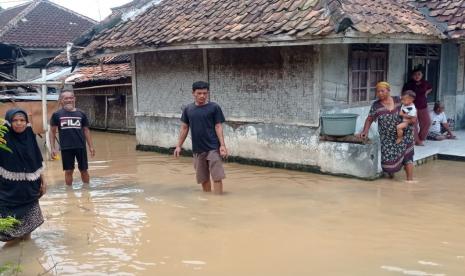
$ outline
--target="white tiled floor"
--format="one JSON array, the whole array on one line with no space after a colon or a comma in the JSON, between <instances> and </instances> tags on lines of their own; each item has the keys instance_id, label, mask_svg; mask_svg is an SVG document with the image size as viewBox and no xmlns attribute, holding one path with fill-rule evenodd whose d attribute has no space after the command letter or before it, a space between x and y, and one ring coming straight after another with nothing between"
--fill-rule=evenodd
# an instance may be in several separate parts
<instances>
[{"instance_id":1,"label":"white tiled floor","mask_svg":"<svg viewBox=\"0 0 465 276\"><path fill-rule=\"evenodd\" d=\"M454 133L458 138L454 140L434 141L426 141L424 146L415 146L415 153L414 157L415 161L419 160L438 154L457 156L465 157L465 131L455 131Z\"/></svg>"}]
</instances>

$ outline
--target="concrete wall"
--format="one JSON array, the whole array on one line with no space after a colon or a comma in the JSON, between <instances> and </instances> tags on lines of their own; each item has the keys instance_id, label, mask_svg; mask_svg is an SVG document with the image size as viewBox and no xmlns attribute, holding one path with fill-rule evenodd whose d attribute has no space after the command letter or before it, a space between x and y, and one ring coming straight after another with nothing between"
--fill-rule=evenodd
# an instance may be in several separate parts
<instances>
[{"instance_id":1,"label":"concrete wall","mask_svg":"<svg viewBox=\"0 0 465 276\"><path fill-rule=\"evenodd\" d=\"M465 129L465 44L460 44L458 47L458 55L459 55L457 63L457 81L456 79L457 87L457 94L455 98L455 112L456 128ZM445 101L447 103L452 102L446 96Z\"/></svg>"},{"instance_id":2,"label":"concrete wall","mask_svg":"<svg viewBox=\"0 0 465 276\"><path fill-rule=\"evenodd\" d=\"M322 105L324 110L332 112L346 110L352 107L368 106L370 103L361 104L356 103L349 107L349 50L350 46L341 44L332 44L323 46L321 51L322 71ZM400 95L405 80L406 72L406 50L407 48L405 44L390 44L389 48L387 80L391 85L391 91L392 95Z\"/></svg>"},{"instance_id":3,"label":"concrete wall","mask_svg":"<svg viewBox=\"0 0 465 276\"><path fill-rule=\"evenodd\" d=\"M284 167L303 166L327 173L350 175L363 178L375 178L379 170L378 144L364 145L342 143L320 142L318 125L321 83L320 56L319 47L302 47L271 48L230 50L208 50L206 57L200 50L172 52L146 53L135 55L136 76L135 81L137 99L135 103L136 111L137 140L139 147L170 148L175 146L179 132L181 107L192 101L191 87L193 80L208 79L211 85L211 98L222 106L228 121L225 125L226 142L232 156L250 160L258 160L275 164L280 164ZM192 144L187 140L183 147L190 149Z\"/></svg>"},{"instance_id":4,"label":"concrete wall","mask_svg":"<svg viewBox=\"0 0 465 276\"><path fill-rule=\"evenodd\" d=\"M406 80L407 70L406 58L407 56L407 45L403 44L391 44L389 47L389 53L388 74L387 79L391 86L391 94L395 96L399 96L401 94L403 86Z\"/></svg>"},{"instance_id":5,"label":"concrete wall","mask_svg":"<svg viewBox=\"0 0 465 276\"><path fill-rule=\"evenodd\" d=\"M349 75L349 46L342 44L332 44L323 46L321 50L322 74L322 106L327 110L340 107L348 104L349 97L348 93L349 89L349 83L348 79Z\"/></svg>"},{"instance_id":6,"label":"concrete wall","mask_svg":"<svg viewBox=\"0 0 465 276\"><path fill-rule=\"evenodd\" d=\"M445 112L449 118L455 119L455 129L465 129L465 91L464 87L465 79L464 69L465 65L465 44L460 45L453 43L447 43L442 46L441 79L440 99L445 105Z\"/></svg>"},{"instance_id":7,"label":"concrete wall","mask_svg":"<svg viewBox=\"0 0 465 276\"><path fill-rule=\"evenodd\" d=\"M325 45L322 49L321 59L322 63L322 104L323 108L322 112L327 113L351 113L360 114L357 119L356 130L357 132L361 131L371 106L371 102L362 104L358 103L349 106L348 100L349 94L349 83L348 79L349 73L349 45L333 44L335 45ZM391 94L395 96L400 95L404 82L406 74L406 55L407 48L405 44L391 44L389 47L387 80L391 85ZM370 137L375 140L378 139L377 126L375 122L370 130Z\"/></svg>"},{"instance_id":8,"label":"concrete wall","mask_svg":"<svg viewBox=\"0 0 465 276\"><path fill-rule=\"evenodd\" d=\"M302 126L275 124L261 124L249 123L239 126L227 122L224 126L225 141L230 151L230 156L239 157L250 160L256 160L256 164L261 164L289 168L300 168L307 170L340 175L346 175L369 179L376 178L379 170L379 162L378 143L366 145L343 143L319 142L319 134L317 129ZM146 146L154 146L162 148L171 148L176 144L179 131L179 119L149 116L140 116L136 118L137 132L136 132L138 144ZM184 145L184 149L191 149L191 143L189 138Z\"/></svg>"},{"instance_id":9,"label":"concrete wall","mask_svg":"<svg viewBox=\"0 0 465 276\"><path fill-rule=\"evenodd\" d=\"M440 98L447 96L456 95L457 89L458 60L459 54L459 47L454 43L443 43L441 50L441 57L440 80L440 88L439 90Z\"/></svg>"},{"instance_id":10,"label":"concrete wall","mask_svg":"<svg viewBox=\"0 0 465 276\"><path fill-rule=\"evenodd\" d=\"M58 49L56 50L31 50L31 54L23 58L25 64L17 66L17 79L21 81L31 80L41 76L40 69L32 68L25 68L25 66L29 65L42 59L43 58L52 57L56 56L61 53L64 49ZM18 60L19 63L23 60Z\"/></svg>"}]
</instances>

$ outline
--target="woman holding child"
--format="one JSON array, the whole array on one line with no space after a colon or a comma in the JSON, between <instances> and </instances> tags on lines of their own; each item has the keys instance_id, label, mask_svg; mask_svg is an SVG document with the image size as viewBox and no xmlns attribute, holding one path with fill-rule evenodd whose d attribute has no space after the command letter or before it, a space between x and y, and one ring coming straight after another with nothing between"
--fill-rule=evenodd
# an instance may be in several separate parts
<instances>
[{"instance_id":1,"label":"woman holding child","mask_svg":"<svg viewBox=\"0 0 465 276\"><path fill-rule=\"evenodd\" d=\"M386 82L379 82L376 87L376 95L378 100L373 103L363 129L360 135L363 138L367 137L371 125L374 121L378 121L378 128L381 144L381 163L383 171L391 177L403 167L405 168L407 181L413 181L413 175L414 138L412 124L408 124L403 131L403 137L401 143L396 143L397 135L397 125L402 123L403 119L400 115L401 107L402 106L400 97L392 97L390 94L390 85ZM417 118L410 118L414 124Z\"/></svg>"}]
</instances>

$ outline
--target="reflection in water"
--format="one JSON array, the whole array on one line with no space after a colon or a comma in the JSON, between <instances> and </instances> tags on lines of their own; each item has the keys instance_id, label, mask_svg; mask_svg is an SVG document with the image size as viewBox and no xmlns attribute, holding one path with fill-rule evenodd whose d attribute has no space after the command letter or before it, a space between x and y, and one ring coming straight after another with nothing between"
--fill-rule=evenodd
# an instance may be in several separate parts
<instances>
[{"instance_id":1,"label":"reflection in water","mask_svg":"<svg viewBox=\"0 0 465 276\"><path fill-rule=\"evenodd\" d=\"M140 263L133 263L137 254L134 249L140 244L140 231L146 221L146 215L134 202L133 196L144 191L132 186L130 177L123 175L113 175L106 177L94 177L89 188L78 184L71 188L67 188L60 185L50 189L50 195L43 201L42 205L48 222L37 231L35 240L44 253L41 262L49 268L57 264L57 272L61 275L66 274L73 275L81 273L101 271L107 273L124 271L126 266L141 267Z\"/></svg>"},{"instance_id":2,"label":"reflection in water","mask_svg":"<svg viewBox=\"0 0 465 276\"><path fill-rule=\"evenodd\" d=\"M133 137L121 135L94 133L99 155L90 164L93 176L89 188L78 182L72 187L65 187L60 164L55 162L48 163L49 194L40 202L47 222L33 234L33 239L16 247L0 249L0 262L20 262L23 269L23 275L35 275L49 269L51 275L315 275L465 275L465 214L464 187L462 180L465 176L464 163L439 161L429 163L414 170L419 183L406 185L401 174L395 181L383 180L368 182L311 174L231 164L227 164L226 195L221 197L204 194L194 182L191 158L173 159L169 156L134 151Z\"/></svg>"}]
</instances>

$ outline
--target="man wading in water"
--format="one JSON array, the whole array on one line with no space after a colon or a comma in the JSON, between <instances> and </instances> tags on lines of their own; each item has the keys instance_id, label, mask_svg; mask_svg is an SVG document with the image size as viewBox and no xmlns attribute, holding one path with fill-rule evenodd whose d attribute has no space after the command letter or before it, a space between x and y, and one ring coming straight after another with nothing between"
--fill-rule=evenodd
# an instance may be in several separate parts
<instances>
[{"instance_id":1,"label":"man wading in water","mask_svg":"<svg viewBox=\"0 0 465 276\"><path fill-rule=\"evenodd\" d=\"M73 91L63 91L60 96L62 108L53 114L51 120L51 132L50 141L52 152L52 159L56 159L58 152L55 147L56 132L59 132L61 155L62 153L62 163L65 174L65 181L66 185L71 186L73 181L73 174L75 166L75 159L77 160L79 169L81 174L81 179L84 184L89 184L90 178L88 171L88 166L86 146L87 141L92 158L95 156L95 151L90 134L89 123L86 114L80 110L75 108L75 97Z\"/></svg>"},{"instance_id":2,"label":"man wading in water","mask_svg":"<svg viewBox=\"0 0 465 276\"><path fill-rule=\"evenodd\" d=\"M196 178L198 183L201 184L204 192L211 192L211 186L210 175L214 183L213 187L215 194L223 194L223 185L222 181L225 177L222 159L227 157L228 153L225 145L222 124L225 120L223 113L219 105L208 101L209 95L209 84L202 81L198 81L193 84L193 92L194 102L184 108L181 118L181 126L179 140L173 155L178 158L181 152L181 148L191 128L192 148L194 155L194 167L196 171Z\"/></svg>"}]
</instances>

